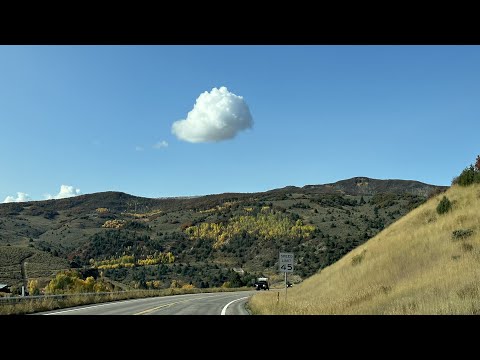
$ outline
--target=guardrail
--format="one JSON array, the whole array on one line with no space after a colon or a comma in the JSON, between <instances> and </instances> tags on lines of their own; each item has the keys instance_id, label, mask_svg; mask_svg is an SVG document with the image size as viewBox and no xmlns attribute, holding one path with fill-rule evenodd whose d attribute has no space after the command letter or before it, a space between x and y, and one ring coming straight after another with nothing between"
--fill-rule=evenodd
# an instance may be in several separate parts
<instances>
[{"instance_id":1,"label":"guardrail","mask_svg":"<svg viewBox=\"0 0 480 360\"><path fill-rule=\"evenodd\" d=\"M3 304L26 302L24 301L41 300L50 298L57 299L64 299L69 297L82 296L103 296L123 294L134 293L141 293L162 296L186 294L220 292L243 291L252 290L249 288L244 287L242 288L236 288L220 289L216 291L212 291L212 289L207 289L195 288L184 291L181 289L168 289L146 290L142 289L111 292L95 292L83 293L67 294L45 295L20 296L0 297L0 306Z\"/></svg>"}]
</instances>

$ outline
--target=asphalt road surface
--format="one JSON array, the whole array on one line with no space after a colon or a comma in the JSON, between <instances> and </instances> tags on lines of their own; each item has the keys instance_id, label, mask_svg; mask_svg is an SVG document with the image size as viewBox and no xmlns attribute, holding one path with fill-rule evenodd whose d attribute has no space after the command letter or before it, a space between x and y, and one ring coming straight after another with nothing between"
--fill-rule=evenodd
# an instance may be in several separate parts
<instances>
[{"instance_id":1,"label":"asphalt road surface","mask_svg":"<svg viewBox=\"0 0 480 360\"><path fill-rule=\"evenodd\" d=\"M255 291L241 291L237 292L205 293L168 296L119 301L106 303L87 305L39 313L37 314L46 315L249 315L245 308L245 303Z\"/></svg>"}]
</instances>

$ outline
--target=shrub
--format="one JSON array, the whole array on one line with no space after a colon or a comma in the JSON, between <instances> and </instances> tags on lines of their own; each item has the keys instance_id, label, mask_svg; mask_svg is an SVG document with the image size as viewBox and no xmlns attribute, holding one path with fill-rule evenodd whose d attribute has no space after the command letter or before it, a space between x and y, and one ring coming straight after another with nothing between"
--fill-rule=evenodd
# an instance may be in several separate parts
<instances>
[{"instance_id":1,"label":"shrub","mask_svg":"<svg viewBox=\"0 0 480 360\"><path fill-rule=\"evenodd\" d=\"M50 220L54 219L57 215L59 215L60 214L56 211L45 211L43 215L44 218Z\"/></svg>"},{"instance_id":2,"label":"shrub","mask_svg":"<svg viewBox=\"0 0 480 360\"><path fill-rule=\"evenodd\" d=\"M462 186L466 186L470 185L474 183L476 173L475 169L472 164L469 167L465 168L455 181L458 185Z\"/></svg>"},{"instance_id":3,"label":"shrub","mask_svg":"<svg viewBox=\"0 0 480 360\"><path fill-rule=\"evenodd\" d=\"M361 253L354 256L353 256L351 260L352 266L355 266L361 263L363 260L365 256L366 252L365 248Z\"/></svg>"},{"instance_id":4,"label":"shrub","mask_svg":"<svg viewBox=\"0 0 480 360\"><path fill-rule=\"evenodd\" d=\"M480 156L477 156L476 160L475 165L471 165L464 169L460 175L452 180L452 185L457 184L461 186L466 186L470 185L474 183L480 183Z\"/></svg>"},{"instance_id":5,"label":"shrub","mask_svg":"<svg viewBox=\"0 0 480 360\"><path fill-rule=\"evenodd\" d=\"M473 249L474 248L472 244L467 243L463 243L462 242L461 247L464 252L471 252Z\"/></svg>"},{"instance_id":6,"label":"shrub","mask_svg":"<svg viewBox=\"0 0 480 360\"><path fill-rule=\"evenodd\" d=\"M459 230L454 230L452 234L452 238L454 241L466 238L472 235L473 235L474 231L471 229L457 229Z\"/></svg>"},{"instance_id":7,"label":"shrub","mask_svg":"<svg viewBox=\"0 0 480 360\"><path fill-rule=\"evenodd\" d=\"M40 295L40 290L38 285L38 281L35 279L28 281L28 289L29 295Z\"/></svg>"},{"instance_id":8,"label":"shrub","mask_svg":"<svg viewBox=\"0 0 480 360\"><path fill-rule=\"evenodd\" d=\"M99 292L110 291L112 290L111 285L102 281L96 281L91 275L84 280L80 276L80 272L73 270L66 270L64 271L57 272L54 279L49 282L45 289L46 294L80 293L85 292Z\"/></svg>"},{"instance_id":9,"label":"shrub","mask_svg":"<svg viewBox=\"0 0 480 360\"><path fill-rule=\"evenodd\" d=\"M125 229L134 230L147 230L149 229L148 225L146 225L137 221L129 221L125 223L124 224Z\"/></svg>"},{"instance_id":10,"label":"shrub","mask_svg":"<svg viewBox=\"0 0 480 360\"><path fill-rule=\"evenodd\" d=\"M445 196L443 196L442 200L441 200L436 209L437 213L441 215L442 214L447 213L451 208L451 203L449 199Z\"/></svg>"}]
</instances>

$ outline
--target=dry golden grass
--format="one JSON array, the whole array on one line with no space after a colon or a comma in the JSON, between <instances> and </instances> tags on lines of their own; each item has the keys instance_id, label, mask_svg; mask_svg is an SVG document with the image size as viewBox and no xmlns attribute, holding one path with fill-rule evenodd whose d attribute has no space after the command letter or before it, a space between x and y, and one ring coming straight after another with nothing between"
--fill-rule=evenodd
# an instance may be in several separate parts
<instances>
[{"instance_id":1,"label":"dry golden grass","mask_svg":"<svg viewBox=\"0 0 480 360\"><path fill-rule=\"evenodd\" d=\"M480 184L467 187L452 186L446 193L438 195L400 219L364 244L353 250L336 263L307 279L301 284L289 290L287 304L281 295L277 304L277 293L263 293L254 295L249 304L254 314L480 314ZM437 214L436 207L445 194L452 202L453 206L451 211L442 215ZM462 238L452 238L452 232L460 229L471 229L474 233Z\"/></svg>"}]
</instances>

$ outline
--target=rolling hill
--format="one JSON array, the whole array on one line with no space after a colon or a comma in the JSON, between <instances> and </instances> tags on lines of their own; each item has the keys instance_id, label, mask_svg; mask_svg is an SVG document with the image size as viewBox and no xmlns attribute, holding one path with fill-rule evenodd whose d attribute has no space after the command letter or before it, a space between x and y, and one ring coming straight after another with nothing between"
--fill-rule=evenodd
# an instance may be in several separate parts
<instances>
[{"instance_id":1,"label":"rolling hill","mask_svg":"<svg viewBox=\"0 0 480 360\"><path fill-rule=\"evenodd\" d=\"M434 197L382 231L371 239L350 252L337 262L325 268L289 291L287 304L282 299L278 304L275 294L257 294L252 299L249 304L256 314L480 314L480 183L464 187L455 184L443 194ZM436 210L445 195L452 205L450 211L441 214Z\"/></svg>"},{"instance_id":2,"label":"rolling hill","mask_svg":"<svg viewBox=\"0 0 480 360\"><path fill-rule=\"evenodd\" d=\"M27 251L44 254L45 264L40 267L44 270L38 278L45 283L48 279L48 270L52 273L60 268L77 268L94 276L102 276L113 282L136 288L150 288L155 280L155 286L164 288L177 284L190 284L200 287L249 285L255 276L264 275L275 276L279 251L294 251L298 260L296 281L300 281L334 262L425 201L430 194L447 188L408 180L381 180L358 177L331 184L296 187L291 186L259 193L228 193L196 197L155 199L138 197L118 192L106 192L83 195L67 199L0 204L0 252L23 253ZM0 282L20 286L23 280L18 271L23 254L0 262Z\"/></svg>"}]
</instances>

